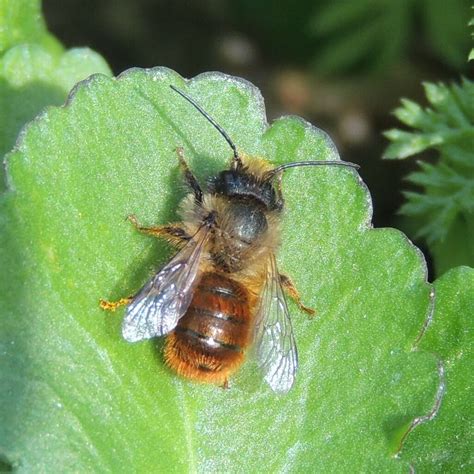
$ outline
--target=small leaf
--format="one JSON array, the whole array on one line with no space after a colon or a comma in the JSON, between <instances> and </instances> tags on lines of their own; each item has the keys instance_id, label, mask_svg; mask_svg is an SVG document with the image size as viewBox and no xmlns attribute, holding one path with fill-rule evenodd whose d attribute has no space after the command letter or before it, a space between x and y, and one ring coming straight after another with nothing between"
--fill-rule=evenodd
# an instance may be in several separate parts
<instances>
[{"instance_id":1,"label":"small leaf","mask_svg":"<svg viewBox=\"0 0 474 474\"><path fill-rule=\"evenodd\" d=\"M398 107L393 113L400 121L406 125L414 127L419 127L425 123L426 119L424 118L425 114L423 110L417 103L407 99L402 98L401 101L403 107Z\"/></svg>"},{"instance_id":2,"label":"small leaf","mask_svg":"<svg viewBox=\"0 0 474 474\"><path fill-rule=\"evenodd\" d=\"M474 330L473 320L474 308L474 269L467 267L459 267L448 272L435 282L436 302L433 320L420 344L420 348L437 354L440 359L441 380L444 386L439 400L443 399L433 420L417 428L409 436L402 452L402 458L412 460L416 472L442 473L449 472L470 472L474 467L474 459L472 453L474 438L472 428L473 419L472 412L472 374L474 366L474 355L472 341Z\"/></svg>"},{"instance_id":3,"label":"small leaf","mask_svg":"<svg viewBox=\"0 0 474 474\"><path fill-rule=\"evenodd\" d=\"M438 145L442 143L442 136L435 134L430 135L426 134L418 134L406 132L399 130L394 129L384 132L385 136L394 142L388 146L384 154L384 158L391 159L403 159L421 152L430 147Z\"/></svg>"},{"instance_id":4,"label":"small leaf","mask_svg":"<svg viewBox=\"0 0 474 474\"><path fill-rule=\"evenodd\" d=\"M286 203L278 268L292 277L306 303L318 309L317 318L310 320L290 304L301 363L295 386L287 396L276 396L262 381L251 358L231 383L229 390L195 384L177 377L163 365L160 340L129 345L120 336L122 313L106 314L98 308L99 297L113 299L134 293L170 255L169 249L136 232L124 218L133 212L145 224L164 223L179 219L176 209L184 194L174 148L183 146L190 166L200 181L228 166L232 151L211 125L168 86L173 84L189 93L228 132L241 152L264 157L275 164L308 159L338 159L336 148L325 133L296 117L285 117L268 126L260 93L248 82L213 72L187 82L169 69L131 70L114 80L99 74L78 85L64 108L52 107L27 126L15 151L7 156L10 190L2 196L0 208L0 268L0 289L2 328L0 335L0 385L9 389L0 391L0 445L3 457L19 467L19 472L55 470L97 472L219 472L317 472L407 472L408 462L393 457L411 420L428 412L438 385L435 357L410 350L431 309L430 286L426 281L426 267L420 252L400 233L392 229L372 229L370 196L355 172L337 167L289 169L282 180Z\"/></svg>"}]
</instances>

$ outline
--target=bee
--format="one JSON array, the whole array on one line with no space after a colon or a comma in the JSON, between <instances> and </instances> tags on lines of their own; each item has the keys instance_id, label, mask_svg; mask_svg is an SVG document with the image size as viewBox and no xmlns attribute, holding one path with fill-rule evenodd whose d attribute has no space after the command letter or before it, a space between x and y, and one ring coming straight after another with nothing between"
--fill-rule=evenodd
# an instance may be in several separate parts
<instances>
[{"instance_id":1,"label":"bee","mask_svg":"<svg viewBox=\"0 0 474 474\"><path fill-rule=\"evenodd\" d=\"M289 278L279 273L275 256L280 244L280 225L284 204L281 187L281 173L287 169L302 166L333 165L359 168L356 164L340 161L306 161L289 163L274 167L265 159L239 154L234 143L226 132L195 100L179 89L171 85L172 89L190 103L221 134L233 151L230 167L211 177L204 191L187 165L182 148L177 149L178 160L189 191L180 204L181 222L155 227L142 227L133 215L129 218L138 230L153 236L166 239L178 249L176 255L152 277L135 296L112 302L101 300L100 304L103 309L113 310L122 305L128 305L122 327L122 335L126 341L135 342L167 335L164 353L166 364L179 374L191 380L227 386L229 377L237 371L244 361L248 348L255 343L257 361L265 380L274 392L287 392L293 385L298 366L298 354L285 294L293 298L301 310L313 315L313 310L303 305L299 293Z\"/></svg>"}]
</instances>

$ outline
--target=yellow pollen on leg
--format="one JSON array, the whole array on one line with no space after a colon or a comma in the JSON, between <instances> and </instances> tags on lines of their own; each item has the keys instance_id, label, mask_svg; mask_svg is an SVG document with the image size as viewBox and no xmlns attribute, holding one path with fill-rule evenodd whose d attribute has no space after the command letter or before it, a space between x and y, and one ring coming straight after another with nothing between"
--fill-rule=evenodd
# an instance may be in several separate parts
<instances>
[{"instance_id":1,"label":"yellow pollen on leg","mask_svg":"<svg viewBox=\"0 0 474 474\"><path fill-rule=\"evenodd\" d=\"M115 302L111 302L106 300L101 299L99 303L99 305L102 309L110 311L114 311L118 308L125 305L129 304L132 300L133 299L129 297L127 298L122 298L119 300Z\"/></svg>"}]
</instances>

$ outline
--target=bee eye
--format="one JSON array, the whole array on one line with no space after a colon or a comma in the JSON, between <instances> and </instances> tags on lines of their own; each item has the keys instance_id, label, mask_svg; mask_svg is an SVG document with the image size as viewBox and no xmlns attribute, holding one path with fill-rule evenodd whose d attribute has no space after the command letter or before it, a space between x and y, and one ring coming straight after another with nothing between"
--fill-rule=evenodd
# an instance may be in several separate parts
<instances>
[{"instance_id":1,"label":"bee eye","mask_svg":"<svg viewBox=\"0 0 474 474\"><path fill-rule=\"evenodd\" d=\"M252 202L240 201L242 202L234 202L230 208L230 222L234 236L239 239L247 243L251 243L267 230L268 224L264 213L260 207L253 199Z\"/></svg>"}]
</instances>

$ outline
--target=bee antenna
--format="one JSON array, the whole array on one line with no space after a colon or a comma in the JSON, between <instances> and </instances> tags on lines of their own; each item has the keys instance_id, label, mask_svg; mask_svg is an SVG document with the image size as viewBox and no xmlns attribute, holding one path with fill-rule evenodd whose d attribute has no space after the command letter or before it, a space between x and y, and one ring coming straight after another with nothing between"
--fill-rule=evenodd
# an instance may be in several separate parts
<instances>
[{"instance_id":1,"label":"bee antenna","mask_svg":"<svg viewBox=\"0 0 474 474\"><path fill-rule=\"evenodd\" d=\"M356 169L360 169L360 166L354 163L337 160L320 160L318 161L309 161L293 162L284 164L277 167L269 171L264 175L264 179L269 181L273 179L277 174L289 168L304 166L320 166L329 165L349 167Z\"/></svg>"},{"instance_id":2,"label":"bee antenna","mask_svg":"<svg viewBox=\"0 0 474 474\"><path fill-rule=\"evenodd\" d=\"M196 108L218 131L224 138L232 149L233 151L233 167L236 168L240 167L242 164L241 159L238 154L237 148L229 136L223 128L191 97L173 85L169 87L180 95Z\"/></svg>"}]
</instances>

